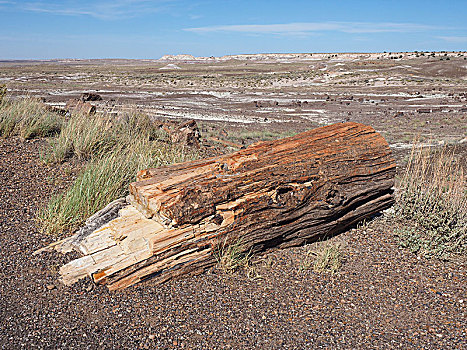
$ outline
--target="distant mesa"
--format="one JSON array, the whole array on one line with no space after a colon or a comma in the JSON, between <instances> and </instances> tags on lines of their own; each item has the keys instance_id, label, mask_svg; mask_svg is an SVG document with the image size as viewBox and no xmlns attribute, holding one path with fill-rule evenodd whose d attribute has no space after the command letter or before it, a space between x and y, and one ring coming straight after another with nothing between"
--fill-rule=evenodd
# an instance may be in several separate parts
<instances>
[{"instance_id":1,"label":"distant mesa","mask_svg":"<svg viewBox=\"0 0 467 350\"><path fill-rule=\"evenodd\" d=\"M161 61L173 61L171 60L178 61L188 60L186 61L198 60L193 55L185 54L181 54L179 55L165 55L160 58Z\"/></svg>"},{"instance_id":2,"label":"distant mesa","mask_svg":"<svg viewBox=\"0 0 467 350\"><path fill-rule=\"evenodd\" d=\"M176 61L195 62L202 61L215 62L232 60L247 61L268 61L275 62L279 61L283 63L290 63L298 61L306 61L325 60L336 61L378 59L404 59L420 57L420 54L416 52L404 52L380 53L376 52L372 53L344 52L339 53L270 53L229 55L217 57L213 56L205 57L196 57L190 54L168 55L163 56L157 61ZM453 52L446 52L445 55L452 56L460 54L461 52L451 51Z\"/></svg>"}]
</instances>

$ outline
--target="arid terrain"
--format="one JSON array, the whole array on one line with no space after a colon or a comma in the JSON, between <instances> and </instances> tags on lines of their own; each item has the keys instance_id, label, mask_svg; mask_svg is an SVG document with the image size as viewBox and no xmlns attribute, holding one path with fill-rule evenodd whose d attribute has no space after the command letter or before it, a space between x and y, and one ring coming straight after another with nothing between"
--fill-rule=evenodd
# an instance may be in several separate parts
<instances>
[{"instance_id":1,"label":"arid terrain","mask_svg":"<svg viewBox=\"0 0 467 350\"><path fill-rule=\"evenodd\" d=\"M466 90L467 68L467 53L425 53L254 55L198 59L185 55L179 57L165 56L160 60L73 60L0 62L0 83L6 83L13 96L36 96L44 98L47 103L62 107L69 98L78 97L83 92L96 92L104 99L94 103L99 111L117 112L130 108L142 109L155 118L180 118L195 119L202 125L204 134L243 140L261 133L285 134L342 121L354 121L372 125L395 147L407 147L415 136L432 143L457 143L465 139L467 131L467 94ZM229 135L218 135L224 128Z\"/></svg>"},{"instance_id":2,"label":"arid terrain","mask_svg":"<svg viewBox=\"0 0 467 350\"><path fill-rule=\"evenodd\" d=\"M217 267L197 276L188 276L159 285L149 280L122 291L112 292L85 279L68 288L58 281L58 267L77 256L46 252L35 256L33 252L58 239L38 231L35 220L37 211L44 206L52 195L68 188L84 165L80 162L68 161L61 164L43 164L42 153L48 141L42 138L29 140L12 137L0 140L0 267L0 348L5 349L36 348L223 349L467 349L467 260L459 258L447 261L418 255L400 246L394 219L387 213L331 239L340 249L341 265L336 273L306 269L308 252L321 249L319 244L273 251L253 258L249 268L229 273ZM202 136L225 152L261 140L283 137L319 126L346 121L353 121L371 125L387 139L400 167L404 165L414 139L435 147L446 145L455 150L456 161L467 164L467 52L406 52L371 54L291 54L249 55L203 58L188 56L165 56L159 60L88 60L0 61L0 84L6 84L10 98L39 97L52 106L63 107L70 98L78 98L84 91L99 94L103 100L91 102L99 111L117 115L129 110L142 110L154 119L195 119Z\"/></svg>"}]
</instances>

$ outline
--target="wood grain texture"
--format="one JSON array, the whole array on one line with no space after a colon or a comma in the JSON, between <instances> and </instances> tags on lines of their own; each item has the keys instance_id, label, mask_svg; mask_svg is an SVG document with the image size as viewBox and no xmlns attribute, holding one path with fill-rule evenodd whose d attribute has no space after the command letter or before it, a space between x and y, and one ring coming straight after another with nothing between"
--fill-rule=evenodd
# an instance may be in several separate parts
<instances>
[{"instance_id":1,"label":"wood grain texture","mask_svg":"<svg viewBox=\"0 0 467 350\"><path fill-rule=\"evenodd\" d=\"M371 127L355 123L341 123L308 131L285 139L259 143L229 155L140 171L137 176L138 181L130 185L129 205L120 210L119 216L99 228L80 241L76 247L84 256L63 266L60 271L63 280L67 285L89 274L96 283L106 284L110 289L124 288L147 278L163 281L186 273L198 273L216 262L213 253L220 244L229 244L241 239L243 249L256 253L268 249L299 245L342 232L350 226L391 206L394 201L392 188L394 184L395 164L386 141Z\"/></svg>"}]
</instances>

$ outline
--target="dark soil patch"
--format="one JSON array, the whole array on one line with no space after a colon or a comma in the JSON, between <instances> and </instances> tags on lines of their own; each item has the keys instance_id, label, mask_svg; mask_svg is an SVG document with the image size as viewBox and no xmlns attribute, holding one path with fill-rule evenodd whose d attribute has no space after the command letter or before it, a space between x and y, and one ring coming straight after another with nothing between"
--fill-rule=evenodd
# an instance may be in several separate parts
<instances>
[{"instance_id":1,"label":"dark soil patch","mask_svg":"<svg viewBox=\"0 0 467 350\"><path fill-rule=\"evenodd\" d=\"M35 250L55 240L36 231L33 215L59 185L64 187L74 178L74 170L64 171L64 167L46 167L40 163L38 149L44 141L21 142L12 138L0 141L0 228L0 264L0 315L1 319L0 346L4 349L31 348L102 348L209 349L232 348L238 349L371 348L417 348L430 349L467 348L466 304L467 276L465 263L420 259L406 250L400 249L388 223L379 218L367 227L351 230L333 239L346 243L343 253L345 262L336 276L300 270L306 247L278 251L256 259L254 265L256 279L251 279L243 272L228 275L214 269L200 276L188 277L157 286L150 280L121 292L108 292L104 287L94 286L87 280L66 288L57 281L59 266L70 257L49 253L32 256Z\"/></svg>"}]
</instances>

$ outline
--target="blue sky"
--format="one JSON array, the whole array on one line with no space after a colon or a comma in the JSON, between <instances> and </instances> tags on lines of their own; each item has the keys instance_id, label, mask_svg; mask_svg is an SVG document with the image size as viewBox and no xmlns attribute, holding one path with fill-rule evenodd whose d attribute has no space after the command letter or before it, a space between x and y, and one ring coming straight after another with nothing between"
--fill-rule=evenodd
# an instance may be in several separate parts
<instances>
[{"instance_id":1,"label":"blue sky","mask_svg":"<svg viewBox=\"0 0 467 350\"><path fill-rule=\"evenodd\" d=\"M353 52L445 50L467 50L467 0L422 1L376 0L346 0L270 1L174 0L80 0L34 0L28 1L0 0L0 59L96 58L158 58L165 54L191 54L197 56L216 56L245 53L296 52Z\"/></svg>"}]
</instances>

